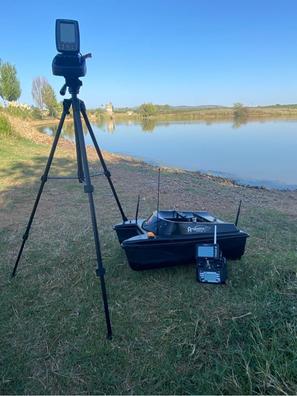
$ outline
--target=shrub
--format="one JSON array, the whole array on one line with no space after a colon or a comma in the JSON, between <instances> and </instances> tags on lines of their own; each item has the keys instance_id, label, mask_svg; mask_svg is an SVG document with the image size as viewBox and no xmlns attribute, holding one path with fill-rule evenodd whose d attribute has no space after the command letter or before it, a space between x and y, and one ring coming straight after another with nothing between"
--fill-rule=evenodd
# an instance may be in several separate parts
<instances>
[{"instance_id":1,"label":"shrub","mask_svg":"<svg viewBox=\"0 0 297 396\"><path fill-rule=\"evenodd\" d=\"M11 115L22 119L30 119L31 117L31 113L32 113L31 109L24 108L22 107L12 106L10 105L3 109L3 112L6 112Z\"/></svg>"},{"instance_id":2,"label":"shrub","mask_svg":"<svg viewBox=\"0 0 297 396\"><path fill-rule=\"evenodd\" d=\"M145 103L140 106L139 106L138 110L140 114L144 117L151 116L155 115L157 111L157 109L155 105L151 103Z\"/></svg>"},{"instance_id":3,"label":"shrub","mask_svg":"<svg viewBox=\"0 0 297 396\"><path fill-rule=\"evenodd\" d=\"M33 119L35 119L39 120L43 118L43 114L41 110L39 108L35 107L34 107L31 112L31 115Z\"/></svg>"},{"instance_id":4,"label":"shrub","mask_svg":"<svg viewBox=\"0 0 297 396\"><path fill-rule=\"evenodd\" d=\"M1 137L5 137L12 136L13 134L12 126L11 125L8 119L2 114L0 114L0 135Z\"/></svg>"}]
</instances>

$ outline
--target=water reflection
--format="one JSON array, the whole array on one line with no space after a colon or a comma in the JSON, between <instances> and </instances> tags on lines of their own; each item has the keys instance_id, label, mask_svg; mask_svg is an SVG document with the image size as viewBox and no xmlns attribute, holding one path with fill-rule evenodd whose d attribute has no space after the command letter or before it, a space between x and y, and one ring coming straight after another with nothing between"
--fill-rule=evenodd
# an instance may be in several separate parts
<instances>
[{"instance_id":1,"label":"water reflection","mask_svg":"<svg viewBox=\"0 0 297 396\"><path fill-rule=\"evenodd\" d=\"M235 129L239 128L243 125L247 124L248 120L248 119L247 115L237 115L239 116L234 116L233 121L233 128Z\"/></svg>"},{"instance_id":2,"label":"water reflection","mask_svg":"<svg viewBox=\"0 0 297 396\"><path fill-rule=\"evenodd\" d=\"M105 121L103 120L96 120L96 122L94 124L98 129L104 131L105 129Z\"/></svg>"},{"instance_id":3,"label":"water reflection","mask_svg":"<svg viewBox=\"0 0 297 396\"><path fill-rule=\"evenodd\" d=\"M72 121L68 121L64 123L61 136L62 135L65 139L69 140L74 141L75 137L74 127L74 123ZM50 125L50 126L38 128L42 132L44 132L51 136L55 136L57 130L57 126L55 125ZM85 136L88 135L88 131L84 127L83 132Z\"/></svg>"},{"instance_id":4,"label":"water reflection","mask_svg":"<svg viewBox=\"0 0 297 396\"><path fill-rule=\"evenodd\" d=\"M160 124L156 119L148 118L144 118L144 119L140 121L136 121L128 120L117 123L115 119L112 118L108 120L99 119L97 119L95 123L96 127L101 130L110 133L114 133L119 125L124 125L131 126L137 124L141 125L141 130L144 132L153 132L156 126ZM170 123L169 122L165 122L161 124L165 126L170 125Z\"/></svg>"},{"instance_id":5,"label":"water reflection","mask_svg":"<svg viewBox=\"0 0 297 396\"><path fill-rule=\"evenodd\" d=\"M116 128L116 124L114 119L111 119L107 121L106 126L108 132L110 133L114 133Z\"/></svg>"},{"instance_id":6,"label":"water reflection","mask_svg":"<svg viewBox=\"0 0 297 396\"><path fill-rule=\"evenodd\" d=\"M116 124L115 120L111 118L112 119L106 120L102 120L96 121L95 126L102 131L107 132L112 134L113 133L116 131Z\"/></svg>"},{"instance_id":7,"label":"water reflection","mask_svg":"<svg viewBox=\"0 0 297 396\"><path fill-rule=\"evenodd\" d=\"M142 131L147 132L153 132L156 126L156 121L155 119L145 118L144 118L141 124L142 130Z\"/></svg>"},{"instance_id":8,"label":"water reflection","mask_svg":"<svg viewBox=\"0 0 297 396\"><path fill-rule=\"evenodd\" d=\"M43 127L39 129L43 132L45 132L50 136L54 136L56 132L57 128L52 126L47 126L49 127Z\"/></svg>"},{"instance_id":9,"label":"water reflection","mask_svg":"<svg viewBox=\"0 0 297 396\"><path fill-rule=\"evenodd\" d=\"M186 125L200 124L203 125L210 126L219 122L211 120L203 121L159 121L155 119L151 118L145 118L142 120L132 121L134 120L124 120L117 123L115 119L111 118L107 120L102 118L102 119L98 117L95 122L93 120L92 125L99 130L112 134L118 130L125 126L139 126L142 132L152 132L160 127L164 128L169 127L175 124ZM75 135L74 132L74 126L73 121L68 120L64 123L62 131L62 136L70 140L74 140ZM38 128L41 132L46 133L51 136L55 135L57 129L57 125L50 125L45 127L40 127ZM247 123L249 119L242 117L234 117L232 127L235 128L239 128ZM84 135L88 135L88 131L83 123L83 129ZM218 123L229 123L230 121L226 120ZM266 122L264 121L258 121L261 122Z\"/></svg>"},{"instance_id":10,"label":"water reflection","mask_svg":"<svg viewBox=\"0 0 297 396\"><path fill-rule=\"evenodd\" d=\"M244 117L236 117L232 120L226 120L221 122L211 121L189 121L161 122L147 118L141 122L128 120L117 123L113 119L106 122L99 120L93 126L94 132L102 149L112 152L133 156L144 160L150 163L197 171L203 171L233 179L242 183L270 187L295 189L297 185L297 157L295 153L297 145L297 121L293 120L255 121L250 122ZM63 128L63 136L74 141L74 133L73 124L69 122ZM41 128L51 136L55 133L56 127ZM85 130L86 144L92 144L91 138Z\"/></svg>"}]
</instances>

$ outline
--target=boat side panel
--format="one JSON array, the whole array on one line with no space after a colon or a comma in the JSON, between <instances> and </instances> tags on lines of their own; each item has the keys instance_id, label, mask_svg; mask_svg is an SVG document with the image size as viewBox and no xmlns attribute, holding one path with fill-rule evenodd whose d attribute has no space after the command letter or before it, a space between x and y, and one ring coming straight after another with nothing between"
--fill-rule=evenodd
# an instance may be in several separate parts
<instances>
[{"instance_id":1,"label":"boat side panel","mask_svg":"<svg viewBox=\"0 0 297 396\"><path fill-rule=\"evenodd\" d=\"M149 243L131 244L124 244L124 247L130 267L135 270L141 270L187 264L195 262L195 255L196 245L199 243L211 243L211 239L201 239L199 240L172 242ZM244 236L221 239L217 239L224 255L228 259L239 259L244 253L247 235L242 235Z\"/></svg>"}]
</instances>

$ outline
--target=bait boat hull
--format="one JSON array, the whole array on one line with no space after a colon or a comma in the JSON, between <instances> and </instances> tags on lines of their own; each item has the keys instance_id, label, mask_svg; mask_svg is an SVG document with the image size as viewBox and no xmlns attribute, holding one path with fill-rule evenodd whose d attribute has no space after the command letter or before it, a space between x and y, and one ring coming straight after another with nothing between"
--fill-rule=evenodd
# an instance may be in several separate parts
<instances>
[{"instance_id":1,"label":"bait boat hull","mask_svg":"<svg viewBox=\"0 0 297 396\"><path fill-rule=\"evenodd\" d=\"M207 212L182 212L181 218L172 218L173 211L164 211L159 214L154 213L148 220L131 220L115 225L114 228L117 234L122 247L125 251L130 267L134 270L142 270L195 263L196 244L214 243L213 225L217 225L217 241L224 255L228 259L240 259L244 253L246 244L246 240L249 235L245 232L237 228L234 224L224 222L214 217ZM193 218L193 214L195 214L196 222L188 221Z\"/></svg>"}]
</instances>

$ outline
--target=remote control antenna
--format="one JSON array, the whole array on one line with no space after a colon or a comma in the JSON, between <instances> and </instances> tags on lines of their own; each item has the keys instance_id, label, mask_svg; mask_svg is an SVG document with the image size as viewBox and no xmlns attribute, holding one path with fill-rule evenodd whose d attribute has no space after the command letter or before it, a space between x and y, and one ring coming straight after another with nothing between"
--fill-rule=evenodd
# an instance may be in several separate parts
<instances>
[{"instance_id":1,"label":"remote control antenna","mask_svg":"<svg viewBox=\"0 0 297 396\"><path fill-rule=\"evenodd\" d=\"M216 246L217 242L217 225L215 225L214 228L214 243Z\"/></svg>"},{"instance_id":2,"label":"remote control antenna","mask_svg":"<svg viewBox=\"0 0 297 396\"><path fill-rule=\"evenodd\" d=\"M135 222L137 225L138 215L139 210L140 198L140 194L138 194L137 206L136 207Z\"/></svg>"},{"instance_id":3,"label":"remote control antenna","mask_svg":"<svg viewBox=\"0 0 297 396\"><path fill-rule=\"evenodd\" d=\"M241 207L242 200L240 200L238 208L235 222L235 226L237 226L239 218Z\"/></svg>"},{"instance_id":4,"label":"remote control antenna","mask_svg":"<svg viewBox=\"0 0 297 396\"><path fill-rule=\"evenodd\" d=\"M157 236L159 233L159 206L160 190L160 167L158 170L158 184L157 201Z\"/></svg>"}]
</instances>

